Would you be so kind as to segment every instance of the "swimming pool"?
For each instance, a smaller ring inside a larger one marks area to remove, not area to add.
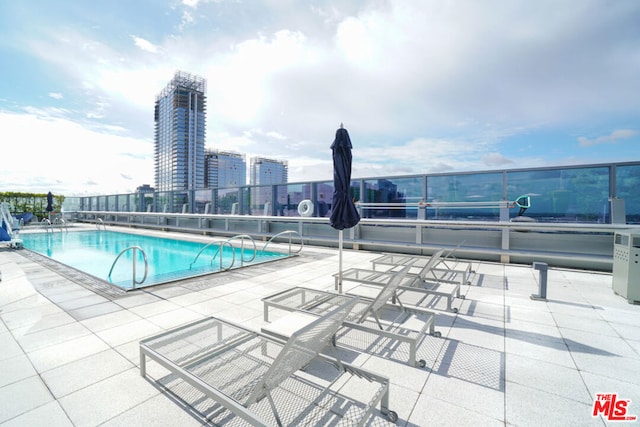
[[[240,248],[242,241],[236,241],[234,246],[227,242],[221,246],[217,243],[205,243],[112,231],[101,230],[69,232],[21,234],[24,247],[54,260],[111,283],[126,290],[153,285],[221,271],[219,252],[222,252],[222,269],[233,268],[272,261],[290,255],[276,252],[254,251],[254,244],[249,241],[244,241],[244,248]],[[133,265],[134,255],[136,260],[136,269],[135,282],[133,275]],[[145,278],[145,255],[148,266],[147,273]],[[134,251],[132,247],[140,248]]]

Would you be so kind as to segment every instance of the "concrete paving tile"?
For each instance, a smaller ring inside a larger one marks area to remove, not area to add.
[[[432,374],[429,378],[420,396],[427,399],[435,398],[463,408],[472,412],[477,412],[487,418],[500,420],[504,418],[504,390],[499,390],[462,379]]]
[[[480,426],[493,427],[499,427],[505,425],[501,418],[491,418],[473,408],[468,408],[445,401],[432,396],[423,395],[418,398],[414,409],[410,416],[406,425],[408,427],[418,427],[430,425],[439,426],[475,427]]]
[[[203,318],[203,316],[189,309],[183,308],[178,308],[178,309],[153,316],[147,318],[148,321],[158,326],[164,330],[170,329]]]
[[[28,353],[36,350],[68,341],[84,336],[89,335],[91,332],[81,324],[77,323],[70,323],[55,327],[30,333],[17,337],[17,339],[24,351]]]
[[[146,304],[137,306],[130,308],[130,311],[134,313],[143,318],[175,310],[176,309],[181,307],[177,305],[165,300],[159,300]]]
[[[0,387],[19,381],[37,374],[30,361],[24,354],[2,360],[2,369],[0,369]]]
[[[192,426],[194,427],[201,426],[208,421],[204,418],[199,418],[194,414],[190,413],[165,395],[159,395],[151,398],[101,424],[104,427],[125,427],[136,426],[173,427],[177,426],[186,427]]]
[[[141,377],[138,368],[133,368],[91,385],[61,398],[58,401],[75,426],[96,426],[125,412],[156,395],[160,392],[147,381]],[[87,405],[87,402],[100,402],[100,405]]]
[[[575,364],[573,359],[564,340],[550,339],[537,339],[528,334],[514,334],[507,331],[507,335],[505,341],[505,352],[528,357],[538,360],[550,362],[571,368],[575,368]]]
[[[122,309],[120,306],[112,302],[108,301],[108,302],[101,303],[78,308],[76,309],[68,310],[68,313],[76,319],[80,321],[91,318],[101,316],[105,314],[121,311]]]
[[[108,349],[108,346],[100,339],[93,335],[89,335],[78,338],[30,352],[28,355],[38,372],[43,372],[74,361],[81,359],[85,357]]]
[[[57,401],[52,401],[20,415],[2,424],[3,427],[22,427],[26,426],[35,427],[39,426],[48,427],[73,427],[73,425],[62,409]]]
[[[602,426],[602,420],[592,417],[592,404],[577,401],[507,381],[505,403],[507,425],[530,426]]]
[[[61,366],[50,370],[42,374],[42,379],[57,399],[71,393],[126,370],[130,369],[134,366],[115,350],[110,349]]]
[[[131,291],[125,296],[114,300],[114,302],[124,308],[130,309],[130,308],[159,301],[160,299],[156,296],[145,292],[139,291]]]
[[[611,356],[604,355],[600,353],[590,353],[572,352],[572,356],[575,361],[576,366],[582,371],[627,382],[631,378],[640,378],[640,359],[631,359],[623,357]]]
[[[31,376],[20,381],[12,383],[0,388],[0,423],[21,415],[54,400],[51,394],[41,380],[39,376]]]
[[[138,341],[149,336],[156,334],[162,331],[162,328],[145,319],[141,319],[133,322],[108,329],[96,332],[96,335],[110,346],[115,347],[131,341]]]
[[[62,312],[63,310],[48,301],[44,300],[45,301],[39,301],[31,307],[23,307],[18,310],[7,311],[3,308],[0,316],[9,330],[34,326],[41,322],[44,317],[49,315]]]
[[[560,330],[567,345],[570,350],[575,353],[585,353],[598,354],[606,356],[618,356],[640,360],[637,353],[634,348],[629,345],[627,341],[617,336],[611,336],[572,329],[561,328]]]
[[[513,383],[578,401],[588,404],[592,401],[592,396],[590,395],[581,375],[580,371],[560,365],[513,354],[506,354],[506,380]]]
[[[90,292],[90,294],[79,298],[75,298],[56,303],[59,307],[67,311],[75,310],[80,308],[108,302],[107,299],[99,295]]]
[[[635,341],[640,342],[640,325],[634,325],[614,323],[609,324],[620,337],[626,340]]]
[[[53,313],[43,316],[36,322],[25,326],[13,329],[14,336],[22,336],[31,333],[38,332],[52,328],[73,323],[75,319],[67,313],[63,311]]]
[[[556,325],[551,325],[523,320],[513,319],[505,324],[505,335],[510,336],[517,336],[528,335],[532,339],[562,340],[562,336],[561,332]]]
[[[114,312],[105,314],[80,321],[81,323],[91,331],[96,332],[130,323],[141,319],[141,317],[128,310],[121,310]]]
[[[378,372],[386,376],[390,379],[392,385],[397,385],[404,389],[412,390],[417,392],[421,391],[430,374],[429,370],[414,367],[407,364],[385,359],[380,357],[370,357],[363,364],[364,368],[373,372]]]

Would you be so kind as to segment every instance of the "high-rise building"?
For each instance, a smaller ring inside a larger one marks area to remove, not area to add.
[[[287,204],[286,196],[286,192],[274,191],[273,185],[288,183],[288,165],[287,161],[283,161],[261,157],[252,157],[250,160],[250,184],[255,186],[251,192],[251,209],[262,209],[267,214],[275,212],[282,212],[282,208]],[[271,210],[267,207],[271,205]]]
[[[155,191],[177,191],[204,188],[205,184],[204,146],[205,140],[206,94],[206,82],[204,78],[181,71],[177,71],[173,78],[156,98],[154,115],[155,125]]]
[[[237,187],[246,185],[246,180],[247,170],[246,166],[245,155],[240,153],[216,150],[206,150],[205,157],[205,168],[206,172],[205,179],[205,186],[208,188],[216,188]]]
[[[279,160],[265,158],[263,157],[252,157],[250,160],[250,185],[262,185],[285,184],[288,182],[288,162]]]

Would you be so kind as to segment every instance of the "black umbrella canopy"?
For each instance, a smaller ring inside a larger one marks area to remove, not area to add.
[[[49,212],[53,211],[53,196],[51,192],[48,192],[47,197],[47,204],[46,211]]]
[[[330,218],[330,224],[334,229],[341,230],[355,226],[360,220],[360,216],[350,195],[350,189],[352,158],[351,150],[352,146],[348,132],[342,126],[337,130],[335,139],[331,147],[333,154],[333,158],[334,190],[333,195],[332,210]]]

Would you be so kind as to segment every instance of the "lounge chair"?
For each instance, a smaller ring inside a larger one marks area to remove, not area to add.
[[[404,266],[408,263],[412,263],[415,268],[423,268],[426,264],[435,262],[425,278],[427,280],[455,283],[470,285],[470,275],[474,272],[471,262],[457,259],[453,255],[459,246],[458,246],[445,253],[445,249],[441,249],[437,251],[429,257],[424,256],[397,254],[386,254],[372,261],[374,271],[380,265],[387,266],[393,268]]]
[[[440,278],[433,271],[441,261],[441,256],[444,250],[440,250],[423,262],[419,272],[413,274],[407,273],[398,287],[398,294],[409,292],[432,295],[446,298],[447,304],[447,310],[455,313],[459,312],[457,308],[452,307],[453,298],[465,299],[460,293],[460,281],[451,280]],[[343,281],[359,283],[369,285],[384,286],[395,273],[393,269],[385,271],[355,268],[349,268],[342,273],[341,277]],[[397,262],[410,262],[415,268],[416,258],[405,260],[404,256],[400,254],[401,259]],[[389,263],[395,260],[395,255],[385,255]],[[338,288],[339,275],[335,273],[335,288]],[[395,298],[391,301],[395,302]]]
[[[425,331],[436,337],[441,337],[440,333],[435,331],[435,313],[421,308],[399,304],[389,304],[388,301],[392,298],[407,272],[411,268],[411,263],[391,276],[387,284],[381,288],[374,298],[369,298],[358,295],[359,301],[343,322],[344,328],[362,331],[393,340],[409,344],[409,357],[407,362],[412,366],[425,367],[427,362],[423,359],[417,360],[416,352],[418,346],[426,336]],[[351,294],[343,295],[301,287],[295,287],[288,290],[263,298],[264,308],[264,321],[269,322],[269,308],[276,308],[292,312],[300,312],[321,315],[341,304],[347,298],[351,298]],[[281,337],[285,335],[278,332],[280,327],[265,326],[262,331]],[[285,316],[282,321],[291,324],[290,320]],[[337,344],[341,343],[338,337]]]
[[[181,379],[253,426],[335,424],[340,420],[350,425],[362,425],[369,419],[378,403],[383,414],[393,421],[397,421],[397,414],[389,409],[389,379],[319,353],[329,344],[342,322],[357,302],[357,298],[350,298],[296,331],[285,343],[226,321],[211,317],[169,331],[144,340],[140,342],[140,371],[144,378],[147,372],[146,357],[154,360]],[[349,376],[348,381],[362,381],[358,388],[372,393],[365,402],[347,396],[348,391],[341,387],[345,375]],[[309,373],[320,362],[328,363],[333,377],[328,380],[327,369],[322,370],[322,380]]]

